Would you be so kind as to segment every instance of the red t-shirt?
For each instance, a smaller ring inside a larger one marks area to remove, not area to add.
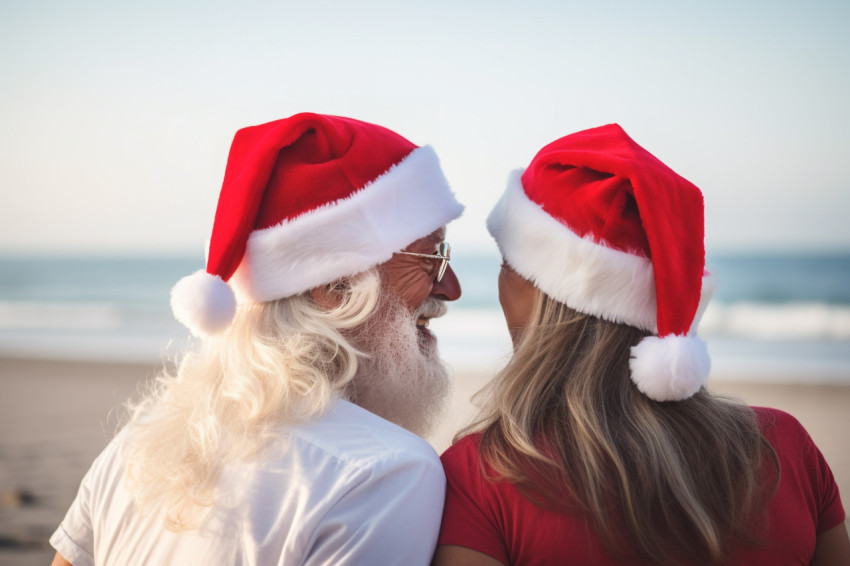
[[[457,545],[480,551],[504,563],[513,565],[578,564],[588,565],[617,564],[607,555],[589,523],[579,514],[549,510],[532,503],[512,484],[505,482],[491,483],[483,477],[479,465],[478,445],[481,435],[469,435],[450,447],[441,457],[447,477],[446,500],[438,545]],[[766,543],[763,549],[742,551],[735,556],[733,565],[809,564],[815,549],[816,535],[834,527],[844,520],[845,514],[833,475],[822,455],[802,425],[791,415],[775,409],[754,408],[764,435],[774,448],[779,458],[781,475],[778,491],[769,503]]]

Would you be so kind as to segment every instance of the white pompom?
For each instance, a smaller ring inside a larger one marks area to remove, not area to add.
[[[200,270],[183,278],[174,286],[171,292],[171,306],[175,318],[187,327],[195,336],[202,337],[217,334],[224,331],[230,324],[235,316],[236,308],[236,301],[235,296],[230,286],[219,277],[209,274],[204,270]]]
[[[631,378],[645,395],[657,401],[677,401],[687,399],[697,392],[707,381],[711,363],[706,344],[695,335],[685,336],[668,335],[662,338],[655,336],[648,336],[631,349]]]

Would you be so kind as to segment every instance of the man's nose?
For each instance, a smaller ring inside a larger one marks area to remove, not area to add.
[[[431,295],[442,300],[449,301],[454,301],[461,297],[461,287],[457,277],[451,266],[452,265],[448,265],[441,281],[434,280]]]

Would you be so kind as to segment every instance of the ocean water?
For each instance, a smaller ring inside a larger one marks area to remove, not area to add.
[[[202,267],[202,258],[0,257],[0,355],[69,359],[156,362],[183,348],[189,333],[170,315],[169,289],[181,277]],[[718,280],[718,288],[699,328],[708,343],[715,375],[749,379],[835,381],[850,383],[850,253],[846,254],[742,254],[709,256],[708,263]],[[457,253],[451,262],[463,286],[463,297],[451,306],[447,317],[432,322],[445,359],[457,369],[495,371],[510,354],[510,343],[498,303],[496,281],[500,260],[497,256]]]

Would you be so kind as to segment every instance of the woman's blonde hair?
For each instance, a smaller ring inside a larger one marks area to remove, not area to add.
[[[329,311],[318,306],[308,293],[271,302],[241,306],[231,327],[222,335],[201,341],[197,350],[186,352],[173,373],[165,368],[157,378],[148,397],[130,406],[129,438],[125,450],[127,487],[133,492],[140,512],[161,515],[168,530],[179,531],[197,527],[215,500],[215,488],[224,464],[256,455],[273,434],[273,427],[283,422],[293,422],[323,413],[334,398],[343,396],[357,369],[359,352],[342,333],[363,324],[375,310],[380,294],[380,277],[374,269],[337,285],[331,290],[341,298],[339,305]]]
[[[634,552],[639,559],[657,564],[722,564],[731,543],[754,544],[759,537],[752,527],[760,506],[775,488],[775,482],[764,482],[764,469],[770,470],[778,482],[778,459],[761,433],[754,412],[742,403],[701,390],[686,401],[660,403],[643,396],[629,377],[630,348],[647,334],[641,330],[580,313],[537,291],[530,325],[524,331],[512,358],[481,396],[485,404],[479,420],[457,436],[482,430],[480,449],[482,460],[496,473],[491,479],[513,481],[534,503],[559,509],[579,509],[590,521],[608,553],[617,558]]]

